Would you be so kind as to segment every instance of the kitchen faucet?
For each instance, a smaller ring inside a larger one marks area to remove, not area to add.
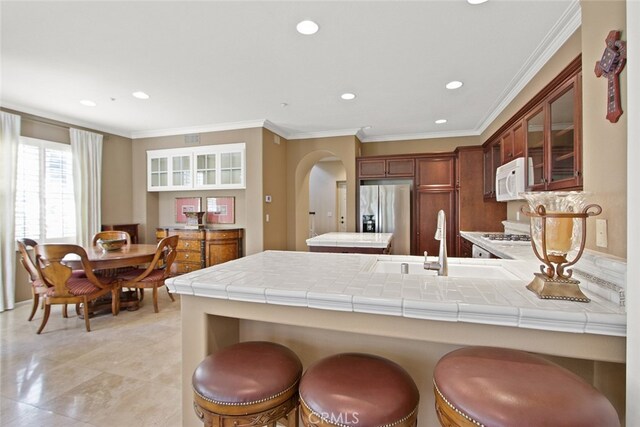
[[[446,240],[446,218],[444,210],[439,210],[437,218],[437,226],[434,238],[440,242],[438,262],[427,262],[427,251],[424,252],[425,259],[424,262],[424,269],[429,270],[436,270],[439,276],[448,276],[448,266]]]

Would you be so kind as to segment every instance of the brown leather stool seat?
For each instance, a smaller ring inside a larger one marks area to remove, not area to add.
[[[347,353],[332,356],[321,360],[309,368],[303,376],[300,385],[300,396],[302,419],[304,426],[351,426],[366,427],[389,426],[416,426],[419,393],[417,387],[407,372],[397,364],[389,360],[369,354]]]
[[[302,372],[302,365],[296,354],[288,348],[278,344],[269,342],[243,342],[225,348],[205,358],[195,370],[192,379],[194,394],[194,410],[206,427],[234,425],[275,425],[277,421],[284,418],[289,427],[298,425],[298,386]]]
[[[434,368],[434,391],[436,399],[436,410],[442,426],[472,426],[511,427],[515,426],[594,427],[620,426],[618,415],[609,401],[592,386],[573,373],[543,358],[521,351],[488,347],[467,347],[449,353],[440,359]]]

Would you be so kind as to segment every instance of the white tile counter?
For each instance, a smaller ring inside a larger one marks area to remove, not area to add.
[[[391,243],[393,233],[367,233],[345,232],[330,232],[306,240],[307,246],[321,246],[344,247],[380,248],[387,248]]]
[[[452,268],[457,263],[476,263],[480,266],[503,266],[506,279],[443,277],[418,274],[383,273],[374,271],[377,261],[423,262],[422,258],[405,256],[267,251],[166,280],[170,291],[181,294],[182,352],[182,393],[183,427],[203,426],[201,420],[193,413],[191,377],[195,368],[207,354],[238,342],[250,340],[266,340],[286,345],[299,355],[305,367],[328,355],[346,351],[367,352],[391,359],[405,368],[416,382],[421,396],[418,414],[418,425],[437,425],[432,388],[433,367],[442,356],[462,346],[487,345],[518,349],[564,358],[567,367],[575,365],[578,372],[586,360],[593,364],[593,384],[607,382],[607,373],[624,374],[626,317],[623,308],[597,295],[589,294],[593,301],[587,304],[567,301],[541,300],[525,288],[531,276],[529,262],[520,260],[448,259]],[[614,383],[606,393],[607,397],[619,395],[620,384]]]
[[[554,300],[542,300],[525,288],[537,266],[529,261],[490,259],[449,259],[450,266],[460,262],[502,266],[518,279],[465,278],[373,272],[376,260],[402,260],[422,262],[422,258],[402,256],[268,251],[167,280],[169,290],[180,294],[267,304],[296,306],[327,310],[355,312],[454,322],[477,323],[543,330],[622,336],[626,335],[626,316],[624,308],[584,289],[592,301],[588,303]]]

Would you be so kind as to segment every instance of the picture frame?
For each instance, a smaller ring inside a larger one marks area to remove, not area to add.
[[[235,197],[206,197],[206,222],[209,224],[231,224],[235,223]]]
[[[201,211],[201,197],[180,197],[175,199],[175,217],[176,223],[187,223],[187,216],[183,213],[188,212],[197,212]]]

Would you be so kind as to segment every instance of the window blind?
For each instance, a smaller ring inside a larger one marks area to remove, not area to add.
[[[40,243],[53,242],[64,242],[75,243],[75,206],[73,190],[72,157],[70,145],[23,137],[20,143],[18,157],[16,203],[15,221],[16,227],[16,238],[31,238]]]

